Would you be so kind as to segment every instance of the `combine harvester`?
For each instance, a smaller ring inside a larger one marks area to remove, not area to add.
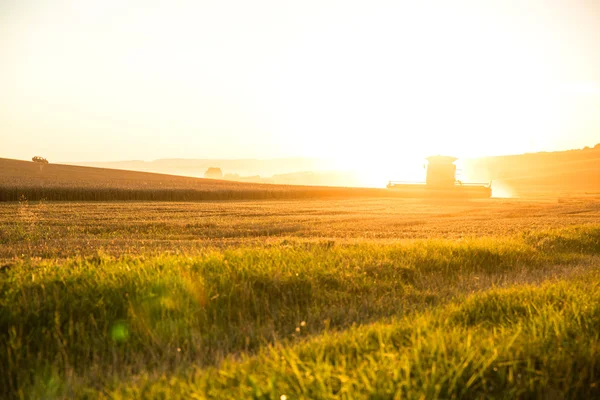
[[[387,186],[388,189],[401,192],[408,197],[429,197],[445,199],[446,198],[490,198],[492,193],[491,182],[487,184],[481,183],[464,183],[456,179],[456,165],[453,164],[458,158],[447,156],[438,156],[427,157],[428,164],[426,168],[426,182],[410,182],[390,181]]]

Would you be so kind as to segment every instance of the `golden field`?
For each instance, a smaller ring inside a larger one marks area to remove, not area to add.
[[[600,311],[598,255],[600,248],[600,202],[594,195],[554,196],[477,200],[409,199],[337,193],[325,199],[312,193],[309,198],[190,201],[54,201],[26,199],[0,203],[0,395],[10,398],[253,398],[257,399],[544,398],[592,398],[600,395]],[[82,188],[74,177],[72,187]]]

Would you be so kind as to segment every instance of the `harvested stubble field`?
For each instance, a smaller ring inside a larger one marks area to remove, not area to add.
[[[262,399],[445,398],[597,398],[600,394],[600,202],[594,199],[505,200],[442,202],[402,199],[367,199],[248,201],[185,203],[147,202],[47,202],[25,201],[0,204],[0,395],[25,398],[258,398]]]

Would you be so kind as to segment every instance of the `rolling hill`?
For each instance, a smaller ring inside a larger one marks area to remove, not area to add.
[[[93,200],[97,201],[110,200],[147,200],[170,201],[296,198],[315,198],[337,196],[347,197],[366,196],[377,197],[395,195],[384,189],[354,188],[260,184],[198,178],[134,171],[55,164],[38,164],[32,162],[8,159],[0,159],[0,201],[17,201],[21,199],[36,200],[40,199],[78,201]]]
[[[538,193],[549,193],[562,195],[572,193],[600,193],[600,144],[593,148],[555,152],[544,152],[515,155],[480,158],[466,161],[464,168],[469,171],[469,178],[475,180],[491,180],[508,186],[517,195],[528,195]]]

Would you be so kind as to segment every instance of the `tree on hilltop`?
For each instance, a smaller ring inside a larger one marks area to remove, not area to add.
[[[43,157],[39,156],[34,156],[32,159],[33,162],[44,164],[48,164],[49,163],[47,159]]]

